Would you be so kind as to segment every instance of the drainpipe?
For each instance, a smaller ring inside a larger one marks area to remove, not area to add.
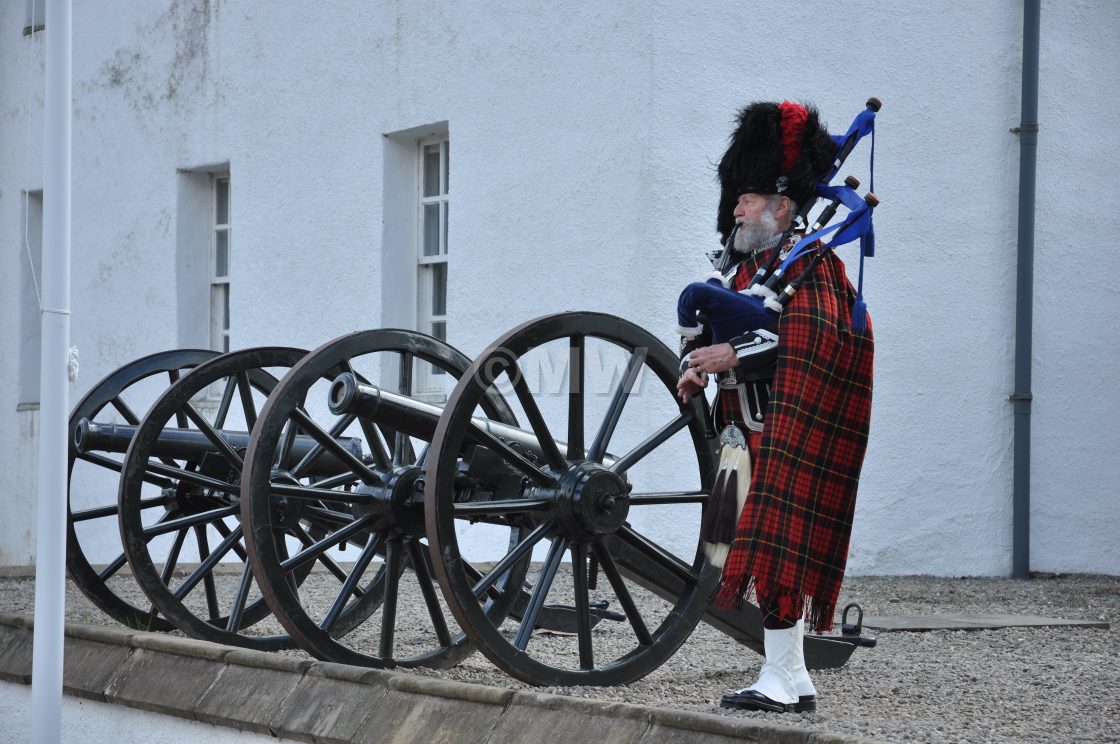
[[[31,717],[32,741],[44,744],[60,742],[63,662],[67,493],[68,355],[70,332],[71,141],[71,0],[48,0],[46,7],[43,190],[44,201],[42,255],[40,411],[38,491]]]
[[[1030,575],[1030,443],[1032,330],[1033,316],[1033,274],[1037,145],[1038,141],[1038,96],[1040,17],[1040,0],[1024,0],[1021,124],[1013,130],[1020,137],[1020,161],[1016,305],[1015,388],[1010,398],[1014,408],[1013,481],[1013,518],[1012,577],[1027,580]]]

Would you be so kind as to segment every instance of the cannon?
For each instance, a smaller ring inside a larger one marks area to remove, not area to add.
[[[631,322],[599,313],[568,313],[532,320],[503,335],[473,361],[438,339],[411,331],[384,329],[347,334],[308,353],[292,348],[249,349],[218,356],[210,352],[170,352],[136,361],[95,386],[72,413],[71,463],[120,474],[114,499],[79,489],[72,473],[69,569],[76,583],[102,610],[131,627],[180,630],[197,638],[268,650],[297,646],[321,659],[376,667],[450,666],[477,649],[508,674],[535,685],[612,685],[635,681],[665,662],[703,620],[761,653],[762,623],[756,607],[714,611],[708,600],[719,574],[700,551],[698,529],[715,469],[715,445],[702,396],[682,405],[675,395],[677,357],[655,337]],[[806,637],[806,658],[810,667],[839,667],[858,646],[874,643],[856,634]],[[153,387],[162,374],[168,381],[142,421],[124,401],[129,388]],[[104,553],[106,523],[117,529],[123,550],[95,569],[92,542]],[[418,379],[455,382],[445,402],[416,387]],[[401,616],[401,597],[414,597],[423,611]]]

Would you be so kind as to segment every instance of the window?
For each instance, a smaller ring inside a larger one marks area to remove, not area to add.
[[[417,328],[442,340],[447,339],[448,211],[449,140],[446,136],[419,140],[419,185],[417,293]],[[420,390],[424,392],[437,392],[446,385],[444,372],[429,365],[419,365]]]
[[[18,241],[20,248],[20,337],[18,410],[38,408],[40,386],[41,320],[39,290],[42,274],[42,260],[43,196],[42,191],[29,191],[23,193],[22,226]]]
[[[230,284],[229,277],[230,255],[230,180],[228,174],[212,177],[212,220],[210,242],[210,340],[211,349],[227,353],[230,349]]]

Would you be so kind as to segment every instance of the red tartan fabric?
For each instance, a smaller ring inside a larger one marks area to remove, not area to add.
[[[873,343],[870,321],[866,333],[853,334],[850,327],[855,294],[839,258],[828,256],[786,306],[779,322],[779,357],[763,432],[747,437],[754,464],[751,487],[723,573],[715,602],[723,607],[739,601],[753,589],[759,598],[778,602],[782,616],[805,614],[809,625],[818,632],[830,630],[845,569],[857,488],[868,437],[872,393]],[[734,396],[722,394],[718,407],[725,420],[742,420]],[[735,288],[745,288],[758,263],[746,260],[736,276]],[[808,260],[805,256],[786,275],[797,276]]]

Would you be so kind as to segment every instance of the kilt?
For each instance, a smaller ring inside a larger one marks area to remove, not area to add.
[[[778,361],[762,432],[747,437],[754,465],[750,488],[714,601],[722,607],[741,602],[752,589],[761,600],[778,603],[783,617],[804,613],[809,626],[819,632],[830,630],[845,569],[859,477],[867,445],[872,397],[873,339],[870,322],[865,333],[851,331],[851,309],[856,297],[841,260],[830,254],[784,308],[780,320]],[[724,421],[742,421],[735,396],[722,391],[717,406]],[[736,275],[735,288],[744,288],[757,268],[757,261],[746,260]],[[806,255],[792,266],[786,276],[797,276],[810,258]]]

